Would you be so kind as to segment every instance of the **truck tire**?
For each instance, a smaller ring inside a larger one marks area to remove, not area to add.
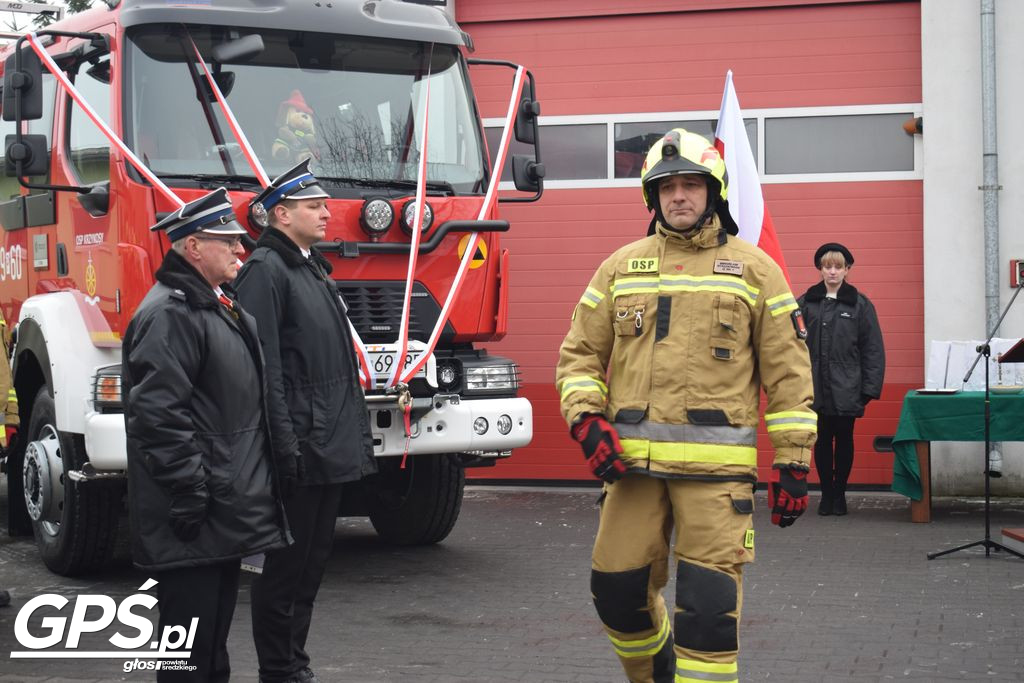
[[[465,483],[465,471],[450,454],[427,454],[407,457],[405,469],[400,468],[401,457],[378,459],[379,473],[366,481],[366,494],[370,520],[381,538],[396,545],[426,545],[440,542],[451,532],[459,516]]]
[[[45,384],[37,394],[32,406],[23,467],[24,495],[38,549],[45,564],[54,573],[64,576],[74,576],[103,568],[112,558],[118,531],[118,522],[125,486],[124,481],[74,482],[66,475],[68,471],[81,468],[85,461],[84,436],[59,432],[56,428],[54,400]]]

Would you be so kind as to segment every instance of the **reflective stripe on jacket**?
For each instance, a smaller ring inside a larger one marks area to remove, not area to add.
[[[791,317],[798,306],[778,266],[759,249],[720,230],[718,218],[689,239],[658,226],[656,234],[620,248],[600,265],[576,307],[570,329],[561,347],[556,376],[563,416],[571,425],[585,413],[603,413],[613,422],[621,437],[627,468],[664,476],[713,476],[756,478],[756,446],[760,389],[764,385],[768,400],[764,422],[776,453],[774,464],[808,466],[816,432],[816,416],[812,409],[812,384],[809,355]]]

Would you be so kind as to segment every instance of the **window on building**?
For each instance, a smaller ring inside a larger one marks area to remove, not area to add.
[[[820,182],[814,174],[872,174],[915,171],[915,140],[903,132],[902,124],[913,112],[853,114],[837,113],[833,107],[827,115],[775,116],[764,114],[743,120],[755,163],[759,162],[759,151],[763,154],[760,171],[770,183],[773,176],[808,175],[795,182]],[[558,185],[559,181],[602,180],[601,186],[622,186],[639,177],[647,151],[669,129],[680,127],[713,141],[717,121],[713,119],[671,120],[665,118],[641,120],[638,114],[610,115],[606,121],[588,116],[585,123],[575,123],[572,117],[548,117],[540,126],[542,158],[552,188],[581,186],[580,182]],[[485,130],[492,164],[497,151],[501,130],[493,121]],[[531,154],[533,148],[512,140],[510,154]],[[502,182],[511,182],[511,162],[507,161],[501,177]],[[763,151],[759,149],[759,119],[764,121]],[[612,133],[611,145],[607,136],[609,125]],[[780,178],[786,182],[794,182],[793,178]],[[815,110],[809,107],[806,112],[812,115]],[[847,179],[844,175],[830,180]],[[635,120],[615,120],[628,117]]]
[[[99,128],[94,124],[80,107],[69,99],[68,146],[69,158],[78,182],[84,184],[95,183],[110,179],[110,142]],[[101,119],[110,122],[110,83],[111,67],[108,55],[95,64],[83,61],[74,77],[75,86]]]
[[[607,124],[595,124],[550,125],[542,126],[539,132],[542,159],[546,172],[545,180],[607,179]],[[501,181],[511,181],[511,155],[516,154],[532,154],[532,146],[520,143],[513,138],[501,177]],[[498,127],[487,127],[486,132],[489,153],[492,166],[498,151],[502,129]]]
[[[789,174],[906,171],[914,171],[914,140],[902,130],[902,123],[913,114],[907,113],[772,118],[765,118],[765,174]]]
[[[639,178],[642,165],[648,150],[664,133],[673,128],[682,128],[705,137],[710,141],[714,140],[716,120],[692,120],[688,121],[667,121],[615,123],[615,161],[614,178]],[[757,119],[747,119],[744,124],[756,161],[757,155]]]

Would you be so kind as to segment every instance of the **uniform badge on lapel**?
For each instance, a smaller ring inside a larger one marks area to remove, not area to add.
[[[729,260],[725,259],[716,259],[713,268],[713,272],[717,274],[725,274],[729,275],[742,276],[744,268],[744,265],[742,261]]]

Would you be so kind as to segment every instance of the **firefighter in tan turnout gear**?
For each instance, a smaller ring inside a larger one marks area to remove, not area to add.
[[[0,342],[2,340],[5,365],[0,368],[0,401],[5,407],[2,414],[3,422],[0,426],[0,448],[4,449],[8,447],[9,432],[17,429],[20,424],[17,395],[13,383],[10,363],[11,335],[4,316],[0,312]]]
[[[807,508],[807,474],[816,431],[810,363],[799,309],[779,267],[759,249],[733,236],[739,231],[728,213],[724,160],[706,138],[675,128],[652,146],[640,175],[645,201],[654,214],[651,235],[615,251],[597,270],[574,312],[571,327],[561,347],[556,379],[563,413],[594,474],[605,481],[599,528],[594,546],[591,585],[596,610],[631,682],[737,681],[738,628],[742,599],[742,567],[754,559],[753,494],[757,476],[756,434],[761,386],[767,393],[765,421],[775,452],[770,490],[773,523],[787,527]],[[677,580],[674,612],[669,615],[661,592],[668,580],[670,543],[673,529]]]

